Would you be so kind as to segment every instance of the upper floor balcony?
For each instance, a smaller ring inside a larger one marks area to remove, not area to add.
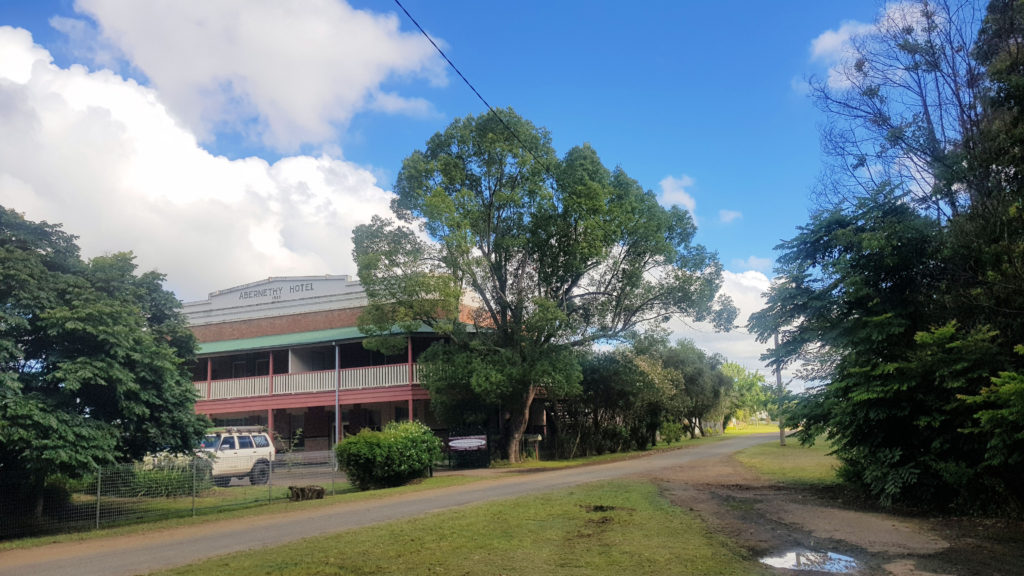
[[[404,363],[387,365],[284,373],[200,381],[193,381],[199,400],[216,400],[292,394],[355,390],[386,387],[405,386],[419,383],[419,373],[417,364]]]
[[[428,334],[408,338],[406,350],[400,354],[388,356],[364,349],[361,340],[353,340],[354,329],[349,328],[206,343],[201,344],[198,357],[193,369],[193,381],[199,401],[235,399],[393,387],[407,387],[419,383],[419,371],[415,360],[437,338]]]

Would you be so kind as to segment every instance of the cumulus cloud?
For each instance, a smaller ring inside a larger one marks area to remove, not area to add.
[[[100,35],[94,23],[86,19],[74,18],[62,16],[52,16],[48,23],[56,30],[62,33],[65,39],[63,46],[76,59],[90,63],[97,67],[118,70],[125,56],[106,39]]]
[[[755,270],[746,270],[742,272],[734,272],[727,270],[723,272],[723,285],[720,292],[731,296],[739,311],[736,322],[739,326],[729,333],[716,333],[710,325],[688,323],[675,318],[669,324],[673,339],[685,338],[693,341],[701,348],[711,353],[718,353],[751,371],[758,371],[771,381],[773,373],[759,357],[770,349],[770,343],[758,343],[752,335],[746,331],[745,326],[750,315],[764,307],[765,303],[764,294],[771,287],[771,281],[765,273]],[[789,382],[795,377],[795,368],[783,369],[782,376],[784,381]],[[803,389],[804,383],[796,382],[789,387],[795,390]]]
[[[719,218],[720,222],[728,224],[734,221],[742,218],[742,213],[738,211],[730,210],[719,210]]]
[[[673,339],[684,338],[690,339],[703,349],[712,353],[720,353],[730,361],[735,362],[752,371],[759,370],[764,374],[769,373],[759,356],[767,350],[767,345],[758,343],[744,328],[750,314],[764,307],[763,293],[770,288],[770,280],[764,273],[752,270],[741,272],[733,272],[726,270],[723,274],[723,285],[720,293],[728,295],[732,298],[739,311],[736,322],[739,326],[728,333],[716,333],[710,325],[689,323],[677,318],[672,320],[669,325]]]
[[[170,111],[204,142],[223,129],[257,135],[263,143],[281,151],[293,151],[303,144],[321,144],[333,140],[359,110],[370,109],[384,112],[421,115],[433,113],[426,101],[379,90],[383,82],[421,77],[438,86],[447,82],[443,63],[419,34],[401,32],[397,16],[354,9],[342,0],[186,0],[171,2],[148,0],[77,0],[75,8],[97,21],[103,43],[116,47],[133,66],[144,73]]]
[[[377,213],[387,213],[392,194],[378,187],[372,174],[359,166],[325,155],[285,157],[272,164],[256,157],[232,160],[210,154],[164,105],[162,95],[108,70],[92,72],[81,66],[55,67],[48,51],[34,44],[28,31],[0,26],[0,134],[0,204],[24,213],[28,219],[63,223],[66,231],[77,235],[85,257],[132,249],[142,269],[157,269],[168,275],[168,286],[184,299],[203,298],[208,292],[270,276],[356,272],[351,259],[351,229]]]
[[[744,260],[736,259],[732,261],[733,266],[740,269],[757,271],[767,273],[771,271],[773,263],[773,260],[769,258],[763,258],[755,256],[751,256]]]
[[[660,181],[661,194],[659,200],[662,205],[667,206],[678,205],[686,209],[696,221],[696,202],[693,196],[686,190],[695,184],[695,180],[691,177],[685,174],[678,178],[671,176],[667,176]]]
[[[856,38],[873,32],[876,28],[873,24],[851,21],[845,21],[836,30],[827,30],[811,41],[811,59],[828,67],[827,82],[832,88],[842,88],[850,84],[846,70],[856,58],[856,51],[853,43]]]
[[[874,30],[873,24],[854,21],[845,21],[836,30],[827,30],[814,39],[811,44],[811,56],[813,60],[830,64],[838,62],[852,54],[851,40],[855,37],[869,33]]]

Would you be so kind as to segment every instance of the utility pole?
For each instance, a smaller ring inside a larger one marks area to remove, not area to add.
[[[779,402],[777,410],[777,414],[779,429],[779,434],[780,446],[786,446],[785,432],[783,422],[782,407],[783,387],[781,375],[781,365],[777,363],[776,368],[777,393]],[[774,335],[774,344],[776,351],[779,346],[778,331]]]

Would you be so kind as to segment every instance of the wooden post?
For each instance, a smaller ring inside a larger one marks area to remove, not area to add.
[[[268,352],[269,356],[269,369],[268,367],[269,376],[268,391],[269,395],[273,395],[274,393],[273,383],[274,371],[273,352],[272,350]]]
[[[413,384],[414,374],[413,359],[412,340],[411,335],[407,338],[408,346],[407,344],[408,358],[408,383],[409,387],[408,408],[408,421],[413,421]]]
[[[340,442],[343,436],[341,415],[340,394],[340,348],[338,344],[334,342],[335,358],[335,446]],[[332,481],[332,491],[333,489],[333,479]]]
[[[783,424],[783,419],[781,411],[781,403],[780,403],[777,414],[778,418],[780,446],[786,446],[785,430]],[[783,388],[781,376],[781,369],[780,365],[776,365],[776,377],[778,393],[782,395]],[[778,334],[777,331],[774,335],[774,343],[776,350],[779,345]]]

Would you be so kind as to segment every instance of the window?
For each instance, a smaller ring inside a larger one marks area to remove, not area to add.
[[[221,442],[220,450],[232,450],[236,449],[235,438],[230,436],[228,437],[224,437]]]
[[[249,436],[238,436],[239,449],[251,449],[254,447],[253,443],[253,439]]]
[[[270,446],[269,440],[266,436],[262,435],[257,435],[252,438],[254,442],[256,447],[261,448],[265,448]]]

